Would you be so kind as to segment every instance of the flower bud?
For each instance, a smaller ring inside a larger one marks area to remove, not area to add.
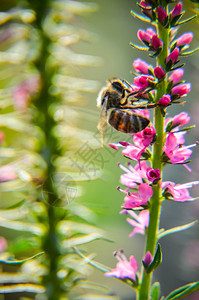
[[[142,9],[146,10],[150,10],[152,8],[150,4],[149,5],[148,1],[140,1],[140,5],[142,8]],[[144,9],[145,8],[147,9]]]
[[[177,86],[175,86],[172,90],[171,95],[178,95],[178,99],[179,98],[186,95],[190,92],[191,88],[191,84],[189,83],[187,84],[181,84]]]
[[[155,50],[159,50],[159,49],[163,48],[163,42],[159,39],[157,35],[153,35],[152,37],[152,41],[151,42],[152,46]]]
[[[143,262],[144,266],[147,267],[150,265],[153,260],[153,256],[151,255],[150,251],[147,251],[145,256],[142,262]]]
[[[173,65],[174,64],[177,62],[179,54],[179,49],[177,48],[175,48],[169,55],[166,59],[166,63],[168,63],[171,59]]]
[[[168,15],[166,11],[163,7],[159,6],[158,6],[157,10],[158,20],[164,27],[167,23],[168,19]]]
[[[180,16],[182,9],[182,3],[178,3],[171,12],[170,15],[170,21],[172,22],[174,18],[177,18],[175,17]]]
[[[149,86],[154,85],[155,81],[154,77],[147,75],[140,75],[142,76],[138,76],[134,78],[134,84],[140,88],[141,89],[143,89]]]
[[[148,139],[148,138],[152,138],[156,135],[156,131],[154,127],[152,126],[150,127],[145,128],[142,132],[143,134],[143,138]]]
[[[186,124],[190,121],[190,117],[189,117],[188,113],[184,112],[181,112],[181,113],[173,117],[172,122],[172,126],[177,126],[175,125],[182,126]]]
[[[177,48],[178,47],[183,47],[185,45],[189,45],[191,42],[193,38],[193,33],[191,32],[187,32],[189,33],[185,33],[179,37],[176,41]]]
[[[137,58],[139,59],[137,59],[133,62],[133,66],[136,72],[139,73],[145,74],[148,75],[148,70],[149,70],[151,66],[141,59]]]
[[[160,170],[158,169],[154,170],[153,168],[147,168],[147,172],[146,175],[149,181],[154,182],[155,180],[159,180],[160,178]]]
[[[168,106],[171,101],[171,98],[169,94],[168,95],[166,94],[164,95],[163,96],[163,97],[158,100],[158,104],[161,106],[165,107]]]
[[[163,79],[165,77],[166,73],[162,68],[160,65],[159,67],[155,67],[154,72],[155,76],[159,79]]]
[[[151,8],[150,10],[151,6],[143,1],[142,0],[140,4],[142,7],[142,13],[148,17],[149,19],[154,20],[155,18],[154,13],[152,9]]]
[[[171,75],[168,79],[169,83],[170,82],[172,81],[174,86],[176,84],[180,81],[180,80],[184,73],[184,70],[181,68],[174,70]]]
[[[143,42],[148,45],[151,43],[151,38],[150,34],[149,34],[142,30],[138,30],[137,35],[139,40]]]

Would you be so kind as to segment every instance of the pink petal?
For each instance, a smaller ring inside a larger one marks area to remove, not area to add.
[[[139,185],[138,189],[141,197],[142,199],[146,199],[147,197],[147,199],[151,198],[152,194],[153,196],[153,191],[151,185],[150,187],[148,183],[144,183],[140,185]]]

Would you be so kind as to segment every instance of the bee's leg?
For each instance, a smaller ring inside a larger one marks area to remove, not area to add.
[[[147,93],[151,91],[153,89],[151,88],[147,88],[149,89],[143,88],[137,91],[135,91],[128,93],[127,98],[127,100],[130,96],[134,96],[134,95],[142,93],[142,92]]]
[[[122,107],[122,109],[149,109],[154,108],[158,105],[155,103],[150,103],[152,104],[140,105],[141,106],[137,105],[133,106],[134,105],[130,106],[132,105],[128,106]]]

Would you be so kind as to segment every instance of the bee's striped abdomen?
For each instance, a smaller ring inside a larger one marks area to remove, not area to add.
[[[143,130],[144,129],[149,125],[150,121],[150,120],[137,114],[130,111],[127,111],[119,109],[113,109],[110,114],[109,119],[109,124],[117,130],[126,133],[136,133]]]

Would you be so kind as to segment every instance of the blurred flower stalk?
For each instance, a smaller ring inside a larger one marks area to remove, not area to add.
[[[137,163],[134,167],[129,161],[127,167],[120,164],[118,165],[124,173],[120,179],[125,189],[118,187],[119,191],[125,194],[121,213],[128,215],[127,221],[134,227],[131,237],[138,233],[146,236],[146,246],[140,274],[135,259],[132,255],[128,261],[123,252],[115,255],[118,261],[116,268],[104,274],[123,280],[135,289],[139,300],[159,299],[160,295],[160,286],[158,282],[152,284],[153,271],[161,264],[162,254],[159,239],[169,234],[190,228],[195,222],[167,230],[159,229],[162,202],[168,200],[182,202],[195,200],[189,195],[189,189],[199,184],[199,181],[190,182],[183,184],[176,183],[169,181],[163,181],[163,167],[169,164],[178,165],[190,172],[189,162],[193,147],[198,146],[198,141],[191,145],[185,145],[185,134],[194,127],[187,125],[191,119],[186,112],[182,112],[172,117],[167,118],[166,113],[173,105],[181,107],[184,102],[184,97],[191,91],[191,84],[181,80],[184,73],[183,66],[179,57],[193,54],[196,50],[187,51],[194,35],[189,31],[176,38],[177,31],[181,24],[191,21],[195,16],[182,21],[185,11],[182,10],[182,2],[161,0],[147,0],[137,3],[144,16],[132,11],[133,16],[154,26],[144,30],[140,29],[137,34],[138,38],[145,46],[141,46],[131,43],[134,48],[151,53],[148,55],[156,60],[155,67],[140,59],[136,59],[133,64],[136,76],[131,87],[135,98],[148,104],[156,104],[153,117],[153,124],[141,131],[132,135],[132,143],[121,141],[115,144],[109,144],[115,151],[122,147],[122,155],[128,159]],[[199,289],[199,283],[195,282],[176,290],[166,297],[162,297],[161,299],[177,299],[186,296]],[[135,113],[150,118],[149,111],[136,109]]]
[[[84,101],[82,92],[95,92],[99,82],[79,77],[79,66],[97,67],[100,62],[100,58],[89,55],[75,53],[72,46],[79,41],[92,42],[93,34],[81,27],[81,18],[95,11],[97,7],[94,3],[75,1],[55,1],[25,0],[23,4],[19,0],[14,8],[10,3],[10,9],[0,13],[0,23],[1,27],[0,36],[0,62],[2,66],[0,93],[1,104],[0,133],[1,153],[0,180],[1,184],[2,198],[0,210],[0,226],[19,232],[12,242],[6,242],[2,236],[1,263],[5,265],[12,264],[18,266],[17,273],[7,273],[3,282],[4,286],[0,288],[0,294],[24,292],[32,294],[30,298],[35,297],[44,300],[74,299],[79,295],[86,294],[85,279],[89,271],[88,265],[80,260],[73,248],[101,237],[102,231],[89,224],[93,221],[94,213],[75,199],[82,193],[78,185],[78,180],[91,180],[98,177],[99,173],[94,170],[87,164],[86,169],[82,160],[73,153],[79,153],[81,144],[89,137],[90,132],[79,128],[80,119],[78,110]],[[93,149],[97,148],[97,143],[93,142]],[[87,149],[81,152],[82,156]]]

